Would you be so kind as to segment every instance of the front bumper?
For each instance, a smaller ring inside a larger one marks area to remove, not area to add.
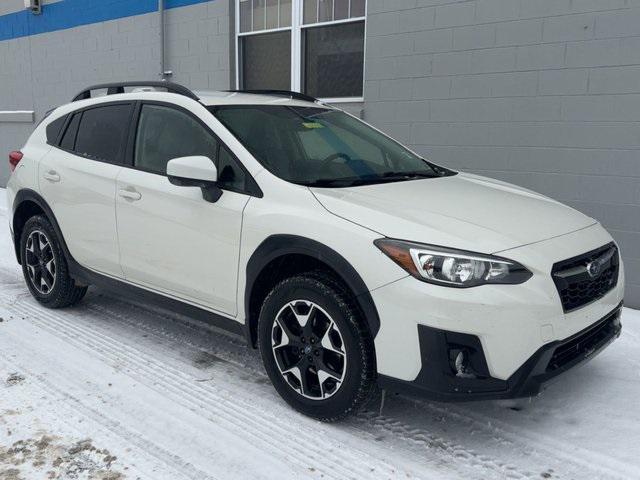
[[[617,308],[589,327],[562,341],[556,341],[546,344],[536,352],[514,373],[506,380],[493,378],[489,373],[484,352],[478,337],[431,328],[423,325],[418,325],[418,336],[423,367],[414,381],[405,381],[383,375],[378,380],[380,387],[391,392],[415,394],[439,401],[463,401],[528,397],[537,395],[545,384],[564,372],[591,359],[621,335],[621,318],[622,303]],[[475,374],[458,375],[450,354],[453,351],[466,351],[469,369]]]
[[[381,326],[375,340],[377,367],[380,378],[398,380],[402,383],[412,383],[420,379],[420,375],[438,366],[422,354],[421,333],[425,327],[453,335],[471,336],[476,339],[478,351],[483,351],[484,376],[501,383],[488,387],[492,392],[508,390],[519,372],[546,347],[563,343],[596,324],[620,305],[624,294],[624,264],[620,263],[617,284],[602,297],[575,310],[565,312],[552,277],[552,269],[556,263],[596,249],[611,242],[613,238],[598,224],[588,228],[534,244],[496,253],[525,265],[533,274],[531,279],[520,285],[488,285],[466,289],[447,288],[422,282],[410,276],[373,290],[371,294],[379,314]],[[530,363],[526,371],[534,371]]]

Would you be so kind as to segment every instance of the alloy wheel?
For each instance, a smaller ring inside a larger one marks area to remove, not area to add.
[[[347,364],[345,342],[338,326],[328,313],[315,303],[307,300],[294,300],[282,307],[274,320],[271,334],[272,350],[280,373],[290,387],[305,398],[315,400],[323,400],[331,397],[338,392],[344,380]]]
[[[56,266],[55,257],[51,243],[45,233],[39,230],[34,230],[29,236],[26,243],[25,254],[25,259],[26,267],[31,284],[40,294],[45,295],[49,294],[54,288],[56,281]]]

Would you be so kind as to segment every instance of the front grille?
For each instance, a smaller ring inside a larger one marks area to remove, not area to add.
[[[575,337],[557,347],[552,356],[546,369],[548,373],[562,368],[576,361],[588,357],[599,349],[620,332],[620,307],[597,324],[582,332]]]
[[[555,264],[552,270],[553,279],[559,293],[564,311],[569,312],[577,309],[599,299],[616,286],[618,278],[619,262],[618,250],[613,242],[600,248]]]

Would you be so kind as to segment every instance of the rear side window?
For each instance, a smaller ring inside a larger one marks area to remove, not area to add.
[[[77,113],[73,115],[73,116],[67,127],[63,136],[60,142],[60,148],[71,151],[74,149],[76,136],[79,123],[82,113]]]
[[[131,104],[118,104],[93,108],[84,111],[79,125],[74,149],[78,154],[87,156],[94,159],[114,163],[123,163],[122,161],[128,130],[131,108]]]
[[[49,123],[46,128],[46,133],[47,143],[52,144],[50,145],[55,145],[58,139],[59,134],[68,116],[65,115]]]

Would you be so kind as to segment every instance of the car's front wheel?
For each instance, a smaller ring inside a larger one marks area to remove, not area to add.
[[[70,277],[67,263],[58,238],[51,224],[46,217],[39,215],[31,218],[27,221],[23,229],[20,242],[21,261],[24,276],[31,293],[38,302],[49,308],[61,308],[73,305],[79,302],[87,292],[87,286],[77,286],[74,279]]]
[[[277,284],[264,301],[260,314],[258,328],[259,347],[266,370],[278,393],[293,407],[304,414],[326,421],[338,420],[359,409],[369,398],[375,386],[375,358],[372,338],[361,314],[348,291],[330,276],[319,271],[286,279]]]

